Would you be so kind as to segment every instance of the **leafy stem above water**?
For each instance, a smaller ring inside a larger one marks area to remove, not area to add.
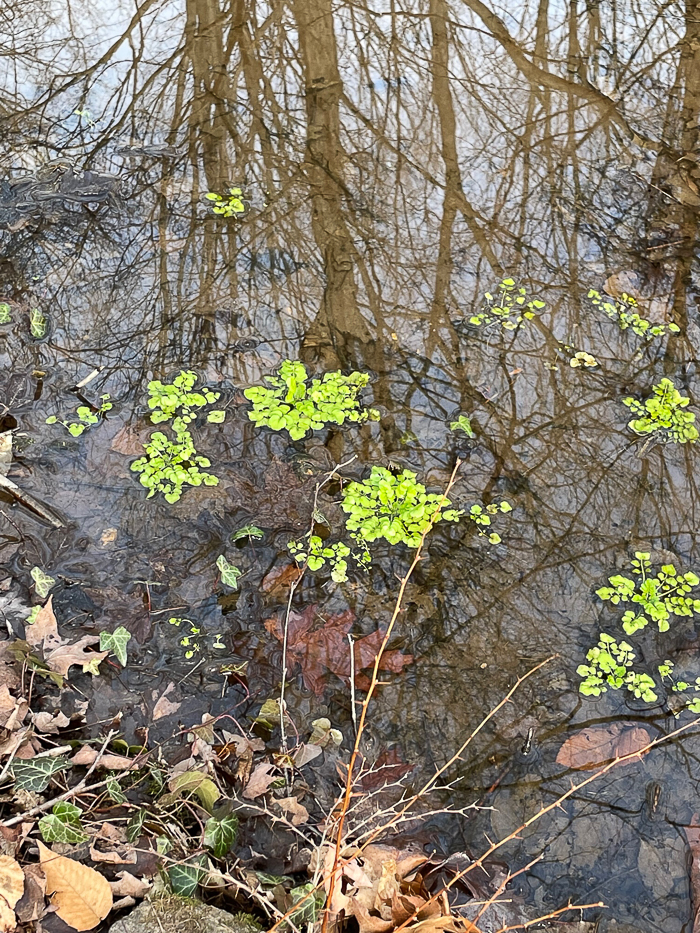
[[[650,321],[640,316],[636,309],[638,305],[636,299],[625,292],[616,299],[601,295],[598,291],[591,289],[588,293],[588,297],[594,305],[619,325],[621,330],[632,329],[635,334],[648,340],[652,339],[657,336],[663,336],[667,330],[673,333],[677,333],[681,330],[675,323],[663,324],[654,324]]]
[[[627,424],[636,434],[644,436],[653,436],[664,442],[695,443],[698,437],[698,429],[694,426],[695,414],[685,410],[689,403],[690,399],[681,395],[671,380],[664,377],[658,384],[654,385],[652,395],[642,403],[631,397],[624,398],[623,402],[637,417]]]
[[[242,190],[236,186],[229,189],[229,196],[223,196],[213,192],[208,192],[205,196],[207,200],[213,202],[212,210],[215,213],[223,216],[230,217],[242,214],[245,210],[244,202],[241,200]]]
[[[529,298],[525,288],[517,285],[513,278],[505,278],[498,284],[496,296],[487,292],[484,297],[484,306],[481,311],[469,318],[470,323],[477,326],[499,323],[505,330],[514,330],[525,320],[531,319],[546,306],[544,301],[536,298]]]
[[[104,394],[100,396],[100,406],[92,408],[87,406],[81,406],[76,409],[76,416],[80,419],[76,422],[61,421],[55,416],[50,416],[46,418],[46,424],[61,423],[73,437],[79,437],[90,427],[98,423],[101,416],[113,408],[109,394]]]
[[[622,623],[625,631],[629,636],[644,628],[651,622],[655,622],[660,632],[668,631],[670,616],[690,616],[694,613],[700,613],[700,599],[691,598],[687,594],[700,582],[700,578],[693,572],[678,574],[673,564],[664,565],[654,577],[651,572],[650,552],[635,552],[635,558],[631,563],[634,579],[620,575],[609,577],[610,586],[598,589],[596,593],[602,600],[609,601],[614,605],[631,602],[641,607],[640,611],[629,609],[623,614]]]
[[[300,440],[311,430],[318,430],[330,423],[342,425],[346,420],[361,423],[370,418],[376,420],[380,414],[374,410],[363,408],[358,398],[360,392],[367,384],[370,376],[355,371],[347,376],[338,371],[324,374],[322,378],[314,378],[310,383],[306,367],[299,361],[284,360],[277,375],[264,377],[271,387],[254,386],[245,390],[244,394],[253,404],[253,409],[248,414],[249,419],[259,426],[266,426],[276,431],[287,430],[293,440]]]
[[[579,689],[584,696],[598,696],[606,692],[608,686],[614,689],[620,689],[623,685],[638,698],[651,702],[657,699],[654,680],[647,674],[630,671],[636,656],[631,645],[625,641],[617,642],[613,636],[601,632],[597,646],[589,650],[586,656],[588,664],[579,665],[577,672],[583,679]]]

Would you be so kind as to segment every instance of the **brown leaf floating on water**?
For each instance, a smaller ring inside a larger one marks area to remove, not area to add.
[[[641,726],[628,727],[620,723],[612,723],[608,725],[596,725],[581,730],[568,738],[559,750],[556,760],[562,766],[574,769],[594,769],[614,759],[639,752],[647,746],[651,740],[649,732]],[[634,762],[635,758],[631,758],[622,765]]]

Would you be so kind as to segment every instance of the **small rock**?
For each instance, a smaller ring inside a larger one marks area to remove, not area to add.
[[[185,930],[195,933],[258,933],[260,927],[252,917],[241,913],[231,914],[221,909],[188,899],[170,895],[164,895],[145,900],[129,914],[109,927],[110,933],[180,933]]]

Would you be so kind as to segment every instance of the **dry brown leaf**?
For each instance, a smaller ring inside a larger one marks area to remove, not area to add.
[[[98,764],[98,768],[105,768],[109,770],[134,770],[143,765],[144,759],[139,757],[138,761],[127,757],[109,753],[103,755]],[[74,765],[83,765],[88,766],[92,765],[98,756],[99,752],[95,749],[86,745],[81,747],[71,760]]]
[[[31,864],[24,867],[23,871],[25,878],[24,894],[15,908],[18,919],[23,923],[28,923],[41,919],[46,910],[45,902],[46,880],[43,870],[39,864]]]
[[[11,933],[17,928],[17,918],[14,910],[8,906],[6,902],[0,899],[0,933]]]
[[[351,915],[355,917],[359,925],[360,933],[386,933],[393,928],[393,924],[391,920],[387,920],[371,915],[368,909],[358,902],[355,898],[351,898],[349,906],[346,910],[349,910]]]
[[[123,870],[117,873],[117,881],[109,882],[113,895],[120,897],[124,897],[143,898],[149,891],[152,885],[142,879],[136,877],[125,870]]]
[[[13,910],[16,904],[22,896],[24,890],[25,878],[21,867],[17,861],[10,856],[2,855],[0,858],[0,895]]]
[[[69,669],[72,665],[80,665],[85,672],[89,666],[93,668],[110,653],[107,651],[95,652],[87,650],[89,646],[100,642],[99,636],[86,635],[74,644],[63,644],[46,654],[45,660],[50,669],[66,677]]]
[[[290,817],[291,825],[298,826],[308,821],[309,817],[309,812],[299,801],[295,796],[280,798],[275,801]]]
[[[243,796],[247,799],[253,799],[266,793],[270,785],[278,778],[269,772],[275,771],[275,766],[261,761],[254,769],[246,786],[243,792]]]
[[[650,743],[651,737],[648,731],[641,726],[627,727],[620,723],[612,723],[608,725],[597,725],[582,730],[569,737],[560,748],[556,761],[562,766],[574,769],[594,769],[616,758],[640,752]],[[634,762],[635,758],[630,758],[625,764]]]
[[[33,714],[32,722],[37,731],[49,734],[58,734],[60,728],[64,728],[70,724],[70,719],[64,715],[61,711],[54,714],[47,712],[41,712]]]
[[[312,761],[322,753],[322,749],[316,745],[307,744],[301,745],[294,755],[294,761],[297,768],[300,768]]]
[[[112,908],[113,898],[111,889],[106,879],[94,869],[66,857],[57,855],[39,841],[40,862],[46,877],[48,895],[61,919],[81,933],[94,928],[106,917]]]
[[[479,928],[470,921],[464,918],[454,918],[448,915],[444,916],[438,916],[424,920],[410,926],[411,933],[480,933]]]
[[[180,702],[173,702],[167,698],[167,694],[176,686],[171,681],[168,685],[162,695],[156,702],[153,711],[152,717],[154,721],[176,712],[181,706]]]
[[[50,596],[45,604],[40,610],[34,623],[26,626],[25,638],[28,643],[34,647],[42,646],[45,652],[59,647],[62,643],[62,639],[58,633],[56,620],[52,604],[53,596]]]

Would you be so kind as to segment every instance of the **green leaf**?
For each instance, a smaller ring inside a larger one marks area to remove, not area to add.
[[[14,761],[12,767],[12,773],[17,789],[29,791],[35,793],[42,793],[48,786],[54,774],[72,767],[69,761],[66,757],[59,756],[54,758],[37,758],[24,761]]]
[[[324,890],[313,890],[317,887],[311,882],[292,888],[290,892],[293,905],[303,901],[300,907],[293,911],[290,915],[291,922],[300,927],[316,922],[326,901]]]
[[[57,416],[53,415],[48,417],[47,417],[45,421],[46,424],[54,424],[58,421]]]
[[[48,575],[37,566],[31,569],[30,574],[31,578],[34,582],[36,592],[40,599],[45,599],[48,595],[50,590],[56,582],[55,578]]]
[[[85,832],[80,820],[82,812],[79,808],[69,802],[60,802],[53,806],[51,814],[40,819],[39,826],[42,836],[47,843],[58,842],[73,844],[79,844],[89,839],[89,834]]]
[[[205,823],[204,845],[211,850],[215,858],[223,859],[236,839],[238,828],[238,817],[234,814],[229,814],[219,819],[212,817]]]
[[[252,524],[243,526],[233,533],[230,540],[235,542],[244,538],[257,539],[262,539],[264,536],[264,532],[258,527]]]
[[[126,668],[127,660],[127,645],[131,638],[131,633],[124,626],[120,626],[112,632],[108,632],[104,631],[100,633],[100,650],[113,652],[122,666]]]
[[[208,413],[207,418],[207,422],[215,424],[220,424],[224,422],[226,414],[225,410],[213,410]]]
[[[127,802],[127,798],[122,790],[118,780],[113,776],[111,776],[106,779],[106,788],[108,793],[113,801],[118,804],[123,804]]]
[[[173,893],[182,897],[193,897],[205,872],[200,860],[169,866],[167,870]]]
[[[240,569],[229,563],[224,555],[220,555],[217,559],[216,566],[220,572],[222,583],[234,589],[238,589],[238,579],[242,573]]]
[[[138,809],[130,819],[126,827],[127,842],[134,844],[142,832],[143,825],[147,815],[147,811],[144,809]]]

